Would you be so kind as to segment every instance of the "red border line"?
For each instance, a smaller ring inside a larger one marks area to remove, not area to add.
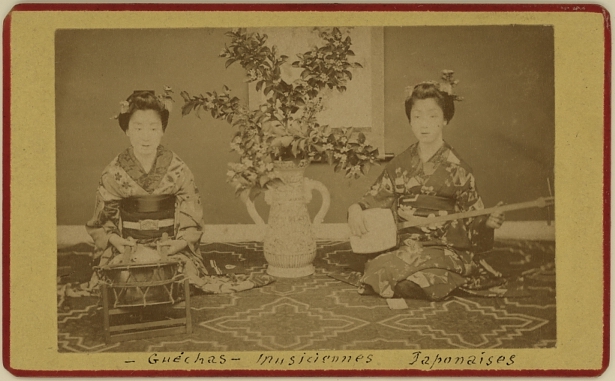
[[[2,178],[3,179],[2,218],[3,229],[2,234],[2,296],[3,304],[2,308],[3,334],[2,353],[3,364],[6,369],[10,370],[10,295],[9,291],[10,283],[10,232],[11,228],[10,223],[10,207],[11,197],[10,180],[11,176],[10,159],[11,150],[10,139],[11,115],[10,111],[11,99],[11,79],[10,66],[11,62],[10,39],[11,13],[5,19],[3,23],[3,123],[3,140],[2,147],[3,151],[2,160],[3,171]]]
[[[602,372],[606,370],[609,364],[610,358],[610,311],[611,259],[610,255],[611,241],[611,133],[611,51],[611,29],[610,16],[607,10],[603,9],[604,29],[605,58],[604,77],[604,132],[603,191],[603,259],[603,298],[603,326],[604,332]]]
[[[564,370],[441,370],[428,371],[410,369],[402,370],[299,370],[294,371],[272,370],[179,370],[59,371],[44,371],[15,369],[10,367],[10,245],[11,181],[10,108],[11,103],[10,38],[11,14],[6,17],[3,24],[3,167],[3,217],[3,260],[3,304],[2,308],[3,326],[3,366],[15,376],[38,376],[64,377],[137,376],[145,377],[156,376],[272,376],[276,377],[319,376],[337,377],[342,376],[538,376],[597,376],[603,373],[609,365],[610,337],[610,260],[611,184],[611,133],[610,129],[611,115],[610,103],[611,99],[611,28],[609,12],[601,6],[593,4],[401,4],[18,4],[10,11],[225,11],[244,11],[279,12],[302,11],[327,12],[373,12],[377,11],[396,12],[428,11],[447,12],[562,12],[601,13],[604,19],[605,57],[604,86],[603,225],[604,297],[603,321],[604,327],[602,369]]]
[[[422,11],[455,12],[553,12],[577,12],[604,13],[605,9],[601,5],[591,4],[308,4],[251,4],[245,3],[235,4],[148,4],[49,4],[17,4],[12,11],[268,11],[284,12],[301,11],[330,12],[344,11],[365,12],[399,12]]]

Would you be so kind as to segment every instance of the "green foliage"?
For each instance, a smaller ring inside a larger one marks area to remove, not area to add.
[[[278,54],[276,46],[267,46],[267,34],[249,33],[241,28],[225,33],[232,41],[220,52],[220,57],[226,58],[225,67],[238,63],[246,70],[246,82],[255,82],[256,90],[264,93],[266,101],[254,110],[250,110],[235,97],[226,85],[220,94],[215,91],[193,96],[185,91],[180,92],[184,102],[182,114],[187,115],[194,111],[199,117],[202,111],[210,113],[213,118],[225,120],[237,129],[231,141],[231,149],[241,155],[238,163],[229,163],[228,179],[235,187],[238,194],[248,190],[251,199],[263,190],[280,182],[273,174],[273,162],[277,160],[294,160],[299,162],[328,161],[336,172],[343,171],[347,177],[357,178],[367,173],[378,155],[378,150],[368,144],[363,133],[354,134],[352,128],[333,131],[328,126],[318,124],[316,114],[323,109],[323,91],[344,92],[353,76],[352,70],[362,68],[359,63],[348,60],[355,55],[351,48],[351,37],[341,32],[338,27],[319,31],[322,44],[296,56],[300,59],[291,63],[293,67],[303,69],[299,77],[288,84],[281,76],[281,67],[288,63],[288,56]]]

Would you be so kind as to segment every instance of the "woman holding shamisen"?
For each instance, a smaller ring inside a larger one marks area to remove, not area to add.
[[[453,71],[443,71],[444,83],[434,82],[423,82],[411,88],[405,102],[405,109],[412,132],[418,141],[388,163],[386,167],[375,183],[359,202],[349,206],[348,223],[352,234],[359,236],[367,232],[362,210],[370,208],[392,208],[398,222],[411,221],[433,215],[449,214],[484,208],[476,186],[472,170],[443,138],[443,132],[453,117],[455,110],[454,102],[461,99],[453,94]],[[504,213],[496,212],[490,215],[419,227],[411,227],[399,231],[401,244],[399,248],[381,255],[366,263],[364,273],[360,280],[359,292],[365,294],[373,291],[385,298],[393,297],[438,300],[444,298],[457,288],[463,285],[479,266],[474,259],[475,254],[490,250],[493,244],[494,230],[503,224]]]

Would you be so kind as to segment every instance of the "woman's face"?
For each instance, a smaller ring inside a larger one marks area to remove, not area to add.
[[[428,144],[440,141],[442,140],[443,127],[447,124],[446,120],[444,118],[443,111],[434,98],[431,98],[415,100],[410,113],[410,123],[412,131],[419,142],[424,144]]]
[[[159,113],[154,110],[137,110],[132,114],[126,134],[129,138],[132,146],[137,154],[148,155],[156,153],[157,148],[160,144],[164,132],[163,132],[161,119]]]

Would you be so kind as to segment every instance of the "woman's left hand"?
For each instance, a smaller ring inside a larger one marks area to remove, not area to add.
[[[167,255],[172,255],[186,248],[187,246],[187,241],[179,239],[180,240],[169,240],[161,241],[159,246],[167,248]]]
[[[497,211],[491,214],[490,214],[488,219],[486,222],[486,226],[493,229],[497,229],[501,227],[504,221],[504,213],[500,211]],[[495,207],[503,205],[503,202],[499,202]]]

